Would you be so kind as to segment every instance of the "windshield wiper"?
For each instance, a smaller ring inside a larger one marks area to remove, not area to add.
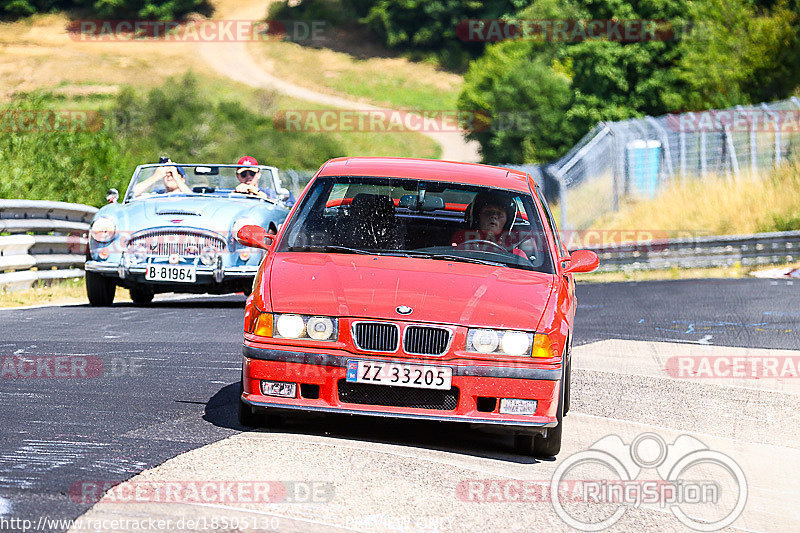
[[[380,255],[380,253],[360,249],[334,245],[301,245],[299,246],[293,246],[288,248],[288,251],[297,252],[297,251],[320,252],[338,252],[373,255]]]
[[[427,252],[422,252],[411,250],[403,250],[397,252],[410,257],[422,257],[437,260],[443,260],[464,262],[494,266],[508,267],[506,263],[478,259],[474,258],[450,254],[435,253]]]

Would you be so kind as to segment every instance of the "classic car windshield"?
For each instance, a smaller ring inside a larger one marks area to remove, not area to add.
[[[153,195],[174,194],[207,194],[228,196],[240,183],[236,176],[237,166],[163,164],[143,166],[134,178],[128,188],[127,198],[139,198]],[[266,191],[276,191],[270,167],[260,167],[261,174],[258,187]],[[178,180],[175,180],[170,176],[153,180],[154,173],[166,171],[173,175],[177,174]],[[186,187],[179,185],[179,180],[182,180]]]
[[[366,177],[324,177],[316,180],[292,218],[278,251],[383,254],[480,263],[553,273],[554,269],[542,223],[530,194],[474,186],[424,180]]]

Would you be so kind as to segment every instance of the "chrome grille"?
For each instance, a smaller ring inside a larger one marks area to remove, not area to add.
[[[128,248],[133,251],[138,246],[145,246],[148,255],[168,255],[175,254],[188,256],[199,255],[205,247],[213,247],[218,253],[224,251],[226,246],[224,240],[214,236],[189,230],[153,230],[136,235],[129,241]]]
[[[397,325],[388,323],[372,322],[357,322],[353,328],[355,344],[360,349],[368,351],[393,352],[397,350],[399,339],[399,329]]]
[[[405,330],[404,343],[404,350],[406,353],[419,355],[441,355],[446,352],[450,339],[451,332],[446,329],[437,327],[415,326],[410,326]]]

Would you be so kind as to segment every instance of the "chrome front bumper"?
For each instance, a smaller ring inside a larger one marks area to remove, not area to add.
[[[124,279],[134,276],[144,276],[148,267],[152,264],[164,265],[170,263],[158,257],[154,262],[152,257],[141,263],[133,263],[123,254],[120,262],[87,260],[85,264],[85,270],[119,278]],[[201,264],[198,257],[192,263],[186,262],[177,263],[176,266],[195,266],[197,277],[211,277],[215,282],[220,283],[226,279],[237,278],[247,278],[254,277],[259,269],[258,265],[249,265],[233,267],[223,267],[222,257],[218,257],[215,265],[209,266]]]

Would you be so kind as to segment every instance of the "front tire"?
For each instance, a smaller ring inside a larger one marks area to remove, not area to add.
[[[244,391],[243,386],[243,376],[240,382],[238,408],[238,421],[240,425],[249,428],[255,428],[264,424],[264,417],[254,412],[254,408],[242,400],[242,396]]]
[[[542,457],[554,457],[560,452],[561,448],[565,399],[568,375],[566,363],[565,364],[560,385],[559,398],[556,416],[557,420],[557,425],[547,429],[547,436],[518,434],[514,438],[514,446],[516,451],[521,454]]]
[[[86,278],[87,297],[91,306],[101,306],[103,307],[112,305],[114,299],[116,288],[116,284],[113,279],[91,271],[86,271]]]

